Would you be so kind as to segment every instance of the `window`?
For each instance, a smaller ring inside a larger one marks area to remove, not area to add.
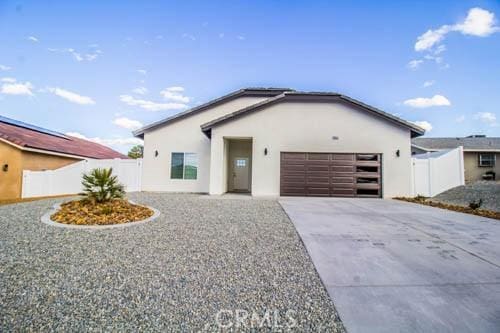
[[[246,165],[246,160],[244,159],[237,159],[236,162],[236,166],[239,167],[245,167]]]
[[[483,154],[479,154],[479,166],[482,167],[491,167],[495,166],[495,162],[496,158],[495,154],[491,153],[481,153]]]
[[[197,154],[193,153],[172,153],[171,160],[171,179],[183,179],[196,180],[197,178],[198,161]]]

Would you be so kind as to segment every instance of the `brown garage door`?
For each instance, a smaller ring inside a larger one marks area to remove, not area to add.
[[[381,154],[331,153],[310,153],[282,152],[281,157],[280,194],[284,196],[333,196],[338,197],[381,197]]]

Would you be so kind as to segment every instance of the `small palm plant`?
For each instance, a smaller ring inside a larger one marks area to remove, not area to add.
[[[83,193],[79,193],[92,203],[100,203],[107,202],[113,199],[123,198],[125,194],[124,186],[118,182],[117,176],[112,176],[112,168],[106,169],[97,168],[92,170],[88,174],[84,174],[82,183],[83,187]]]

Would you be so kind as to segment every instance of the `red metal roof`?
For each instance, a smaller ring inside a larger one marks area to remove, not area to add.
[[[72,155],[89,158],[100,159],[127,158],[128,157],[110,148],[94,142],[62,134],[55,135],[55,133],[50,131],[43,132],[43,129],[35,130],[37,128],[28,124],[10,122],[3,117],[0,120],[0,138],[19,146],[53,152]],[[26,128],[31,126],[33,128]]]

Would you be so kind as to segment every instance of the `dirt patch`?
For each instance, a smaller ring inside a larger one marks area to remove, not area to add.
[[[490,210],[482,209],[474,209],[467,207],[439,202],[433,201],[426,198],[416,197],[417,198],[400,197],[396,197],[392,199],[415,203],[450,210],[470,214],[491,218],[495,219],[500,220],[500,212]]]
[[[26,198],[6,199],[0,200],[0,206],[5,205],[11,204],[28,202],[41,200],[51,198],[57,198],[74,196],[74,194],[68,194],[70,195],[66,195],[46,196],[42,197]]]
[[[140,221],[149,218],[155,213],[149,208],[131,203],[125,200],[118,199],[103,203],[93,203],[83,200],[72,201],[62,204],[60,210],[51,216],[52,220],[63,224],[86,225],[105,225],[120,224]]]

